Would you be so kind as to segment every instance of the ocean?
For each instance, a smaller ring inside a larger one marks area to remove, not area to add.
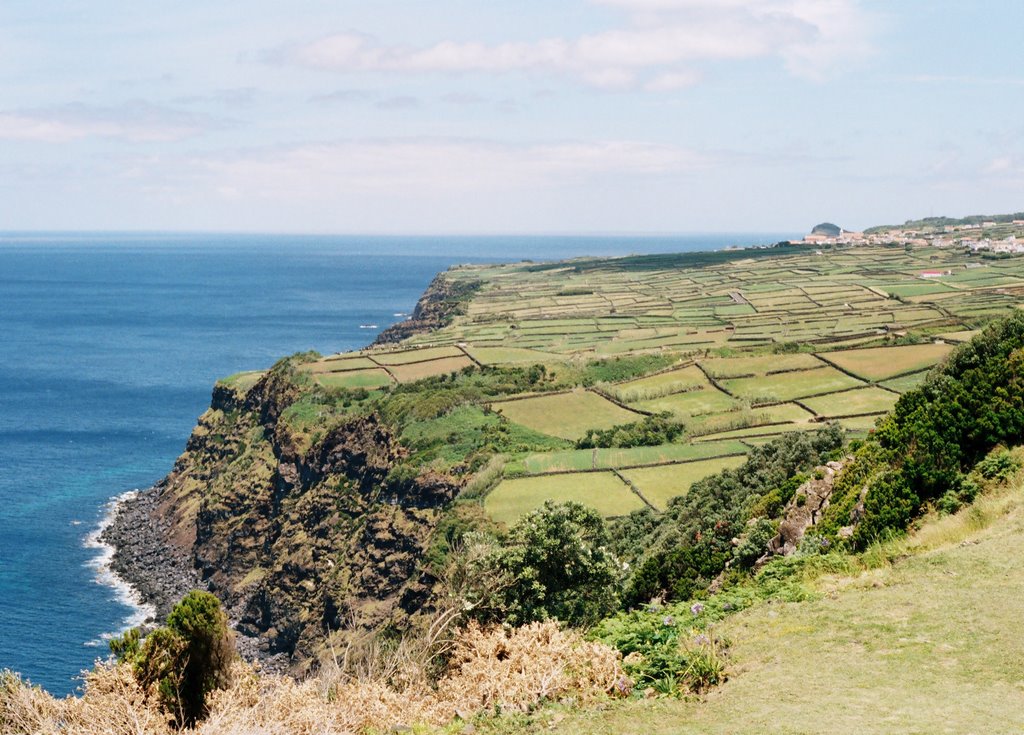
[[[94,540],[115,496],[152,485],[170,470],[218,378],[240,370],[265,368],[284,355],[312,349],[325,353],[359,348],[371,342],[379,331],[410,312],[434,274],[456,263],[709,250],[731,245],[772,243],[796,233],[646,237],[380,237],[336,236],[0,233],[0,668],[12,669],[57,695],[76,691],[79,673],[107,654],[107,639],[139,619],[140,612],[103,566],[105,551]]]

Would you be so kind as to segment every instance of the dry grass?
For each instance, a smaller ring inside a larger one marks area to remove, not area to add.
[[[642,415],[626,410],[590,391],[577,391],[570,393],[544,395],[518,400],[503,401],[492,404],[492,408],[500,412],[510,420],[539,432],[571,440],[579,439],[590,429],[607,429],[617,425],[632,423],[642,419]]]
[[[404,383],[453,372],[457,372],[474,364],[470,359],[460,353],[460,356],[448,357],[422,362],[395,365],[388,367],[398,380]]]
[[[844,369],[867,380],[882,380],[929,367],[943,359],[954,348],[947,344],[922,344],[920,345],[874,348],[826,353],[824,358]]]
[[[415,660],[398,677],[390,663],[373,676],[346,670],[340,665],[327,668],[318,675],[300,682],[288,677],[262,675],[246,664],[236,664],[230,687],[211,696],[209,717],[192,731],[197,735],[332,735],[384,731],[419,724],[440,726],[493,711],[526,711],[544,701],[570,697],[582,703],[629,691],[629,683],[621,669],[620,653],[603,644],[585,641],[577,632],[562,630],[551,621],[513,629],[498,627],[484,630],[475,624],[456,632],[448,644],[449,670],[434,686],[418,669]],[[87,675],[83,697],[57,699],[9,674],[0,675],[0,732],[8,735],[169,735],[175,731],[152,697],[139,687],[127,666],[103,664]]]

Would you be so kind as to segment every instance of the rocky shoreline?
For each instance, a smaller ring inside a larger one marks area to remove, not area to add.
[[[114,549],[110,564],[111,571],[135,590],[143,603],[155,608],[156,618],[146,620],[146,625],[154,625],[165,619],[176,602],[190,590],[206,588],[187,553],[166,543],[168,525],[156,511],[160,497],[160,487],[152,487],[119,502],[111,522],[100,535],[100,540]]]
[[[162,488],[155,486],[118,502],[111,521],[100,535],[99,540],[113,549],[109,570],[137,593],[140,603],[153,609],[156,613],[145,620],[143,627],[150,630],[161,624],[178,601],[192,589],[208,589],[189,553],[167,542],[169,524],[158,511]],[[287,656],[270,654],[265,641],[235,632],[235,646],[243,659],[258,664],[264,672],[285,673],[290,663]],[[238,620],[231,620],[233,628]]]

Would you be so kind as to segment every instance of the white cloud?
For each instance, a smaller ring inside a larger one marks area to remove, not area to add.
[[[215,192],[231,192],[232,198],[321,201],[356,193],[386,194],[388,198],[419,197],[425,192],[455,194],[553,186],[601,177],[681,175],[711,167],[710,158],[675,146],[633,141],[548,142],[525,145],[514,145],[485,140],[439,139],[377,140],[357,140],[301,145],[289,148],[246,151],[214,157],[193,158],[180,174],[191,183],[203,179]]]
[[[27,110],[0,111],[0,139],[50,143],[66,143],[87,138],[116,138],[136,142],[166,142],[187,138],[213,126],[212,120],[142,102],[133,102],[116,107],[97,107],[77,103],[51,108]]]
[[[391,45],[357,32],[340,32],[276,52],[274,58],[309,67],[346,72],[450,73],[467,72],[499,73],[508,72],[556,73],[571,76],[589,85],[608,88],[642,86],[651,91],[666,91],[694,84],[703,64],[726,60],[780,59],[792,74],[820,78],[839,64],[870,53],[873,19],[860,7],[859,0],[593,0],[623,11],[622,26],[577,37],[554,37],[525,42],[486,43],[445,41],[422,47]]]

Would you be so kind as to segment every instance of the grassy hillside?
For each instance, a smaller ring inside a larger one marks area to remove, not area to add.
[[[659,734],[718,733],[743,734],[950,733],[1017,732],[1024,728],[1024,638],[1021,634],[1024,606],[1024,487],[1019,476],[1010,485],[953,516],[929,521],[907,539],[879,546],[860,559],[854,573],[824,576],[809,583],[816,596],[803,602],[762,604],[720,624],[719,634],[728,640],[729,681],[702,699],[632,702],[604,710],[572,713],[553,729],[558,733]],[[495,726],[549,732],[550,711],[531,720]]]

